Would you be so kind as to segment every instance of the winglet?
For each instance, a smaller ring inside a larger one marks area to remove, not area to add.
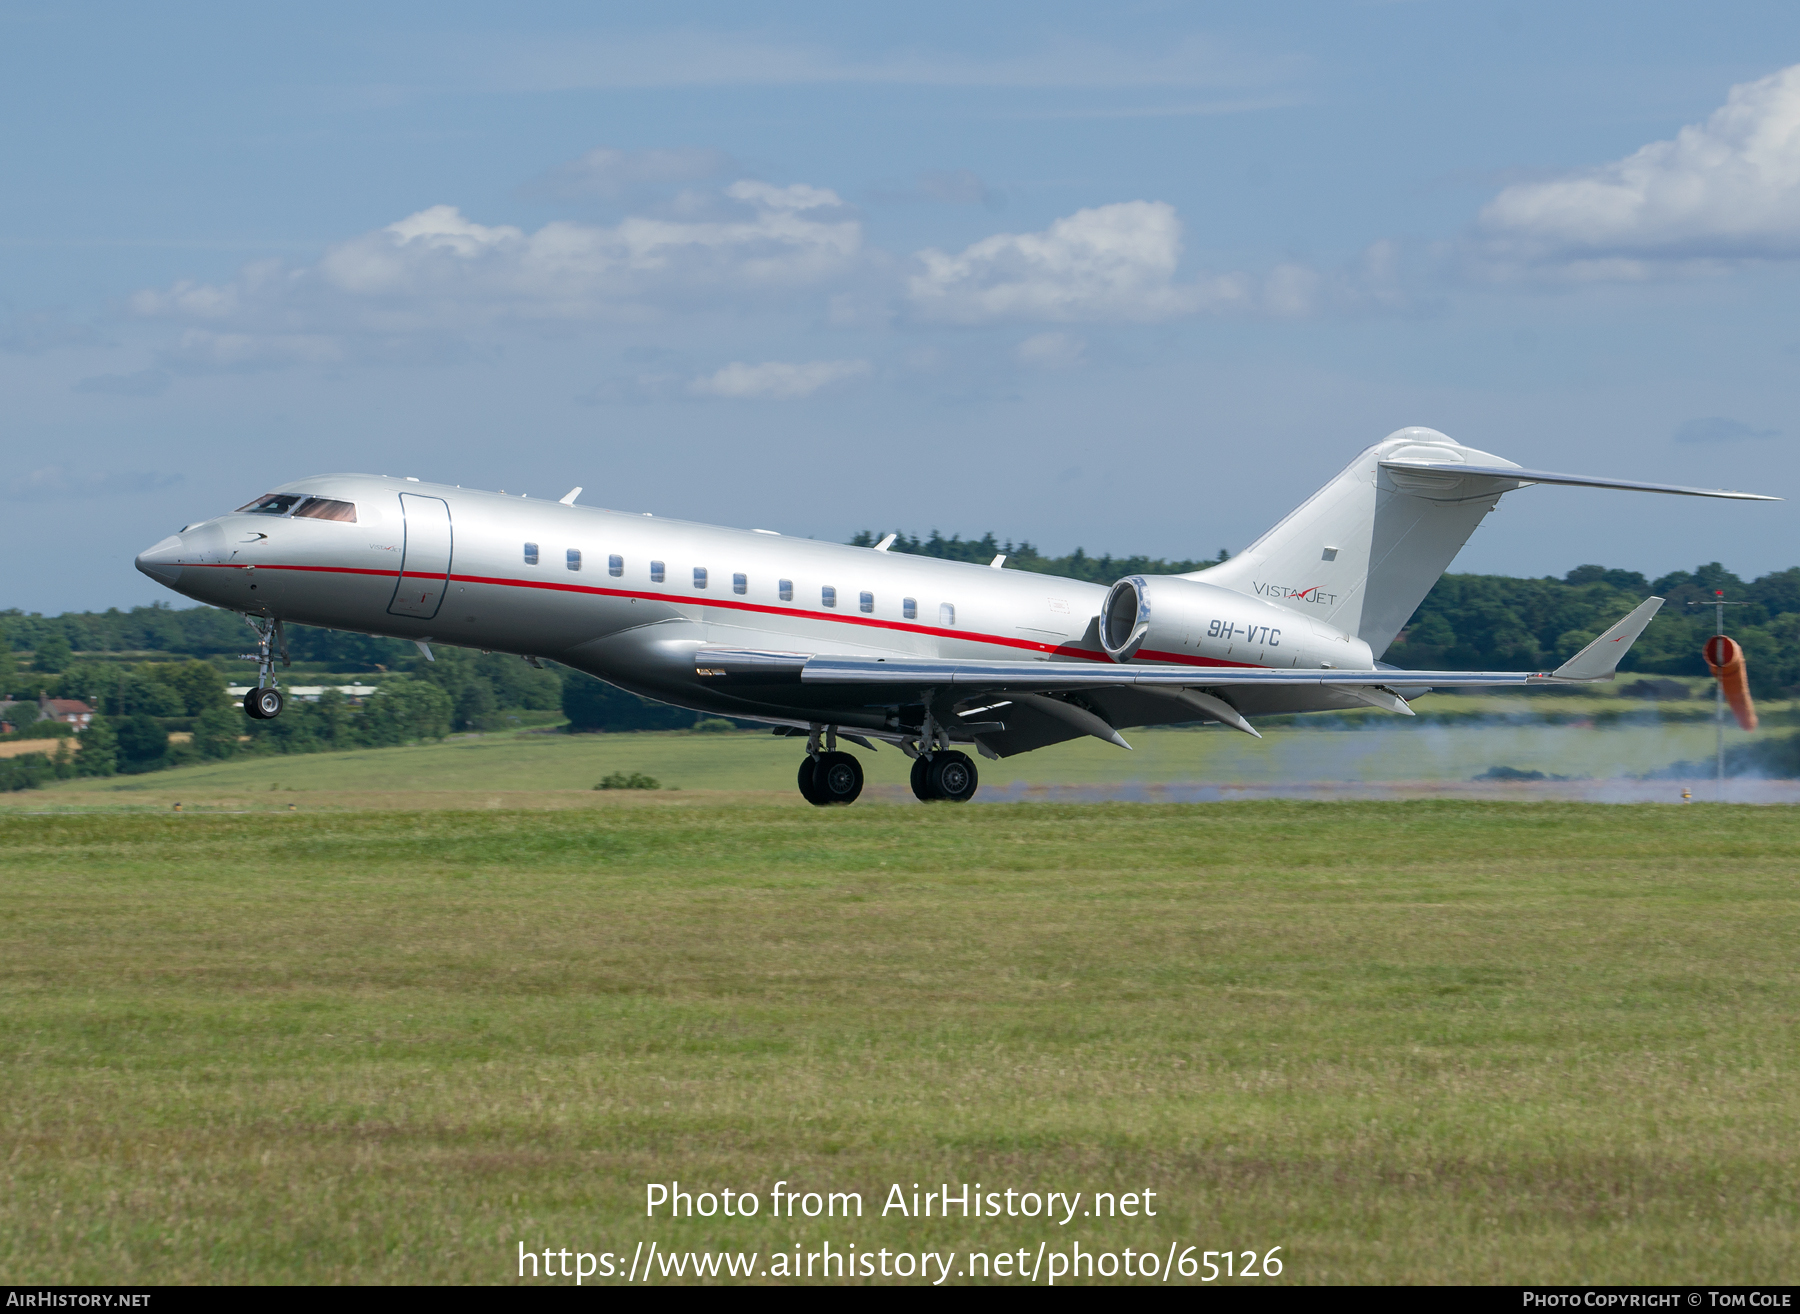
[[[1612,680],[1619,662],[1664,603],[1664,599],[1653,595],[1552,673],[1553,679],[1586,682]]]
[[[571,489],[571,491],[558,501],[564,505],[574,505],[576,499],[584,489],[580,486]]]

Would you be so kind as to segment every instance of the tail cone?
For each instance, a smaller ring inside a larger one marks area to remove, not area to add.
[[[1724,696],[1741,728],[1747,732],[1758,728],[1758,717],[1747,685],[1747,672],[1743,650],[1735,641],[1724,635],[1715,635],[1706,642],[1703,654],[1711,673],[1720,683]]]

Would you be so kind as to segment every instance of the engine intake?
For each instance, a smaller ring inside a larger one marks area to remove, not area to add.
[[[1129,662],[1149,634],[1151,613],[1146,576],[1130,576],[1117,581],[1108,592],[1101,610],[1100,636],[1103,648],[1115,662]]]
[[[1373,658],[1367,644],[1324,623],[1267,600],[1185,577],[1130,575],[1115,582],[1101,605],[1098,630],[1102,647],[1114,661],[1187,662],[1199,666],[1329,667],[1339,669],[1373,668]]]

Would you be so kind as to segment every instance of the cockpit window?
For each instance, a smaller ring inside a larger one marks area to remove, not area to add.
[[[302,499],[302,495],[270,494],[261,497],[251,503],[237,509],[238,514],[260,514],[278,516],[285,515]]]
[[[301,506],[293,512],[294,518],[310,518],[350,523],[357,523],[356,509],[353,503],[337,500],[316,497],[309,499]]]

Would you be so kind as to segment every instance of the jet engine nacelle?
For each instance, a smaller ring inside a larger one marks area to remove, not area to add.
[[[1121,579],[1109,590],[1101,610],[1099,629],[1102,646],[1115,662],[1201,660],[1206,664],[1292,668],[1373,669],[1374,659],[1368,644],[1329,625],[1269,602],[1225,588],[1178,576],[1131,576]]]

